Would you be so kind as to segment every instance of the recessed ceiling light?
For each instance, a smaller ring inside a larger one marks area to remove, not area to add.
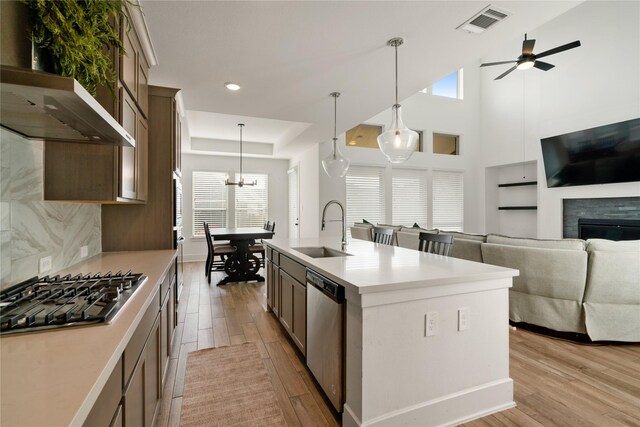
[[[226,81],[225,86],[228,90],[235,91],[239,90],[242,87],[236,83],[231,82],[227,82]]]

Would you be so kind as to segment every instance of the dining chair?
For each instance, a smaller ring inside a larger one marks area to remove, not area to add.
[[[372,235],[373,239],[373,242],[388,245],[393,245],[395,231],[393,228],[377,227],[373,227],[373,231]]]
[[[204,229],[208,252],[207,258],[205,264],[205,272],[209,285],[211,282],[211,271],[219,271],[224,269],[224,264],[227,257],[236,251],[235,247],[228,245],[218,245],[214,246],[212,236],[211,238],[210,229],[208,223],[204,222]],[[218,262],[214,261],[216,256],[221,257]]]
[[[453,235],[437,234],[422,232],[419,235],[419,246],[418,250],[421,251],[439,255],[450,256],[453,246]]]
[[[265,250],[262,240],[260,243],[256,243],[249,246],[249,251],[253,254],[259,254],[260,263],[263,268],[265,264]],[[268,221],[265,223],[264,230],[274,232],[275,228],[275,221],[273,222]]]

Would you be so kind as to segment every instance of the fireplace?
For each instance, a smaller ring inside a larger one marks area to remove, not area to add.
[[[597,238],[617,241],[624,240],[640,240],[640,220],[608,219],[598,219],[578,218],[578,238],[585,239]]]
[[[640,221],[640,197],[614,197],[612,198],[597,198],[563,199],[563,238],[578,238],[581,236],[590,236],[587,234],[580,235],[578,220],[585,219],[607,220],[611,221],[604,224],[598,223],[589,228],[597,230],[599,225],[606,227],[615,227],[619,225],[627,226],[626,221],[631,220],[635,222],[637,228],[637,221]],[[625,231],[625,233],[631,230],[617,230],[614,228],[600,228],[595,235],[589,235],[593,238],[602,238],[605,230],[615,234]],[[635,239],[640,239],[636,233]],[[626,239],[634,239],[633,236]],[[585,234],[590,232],[585,230]]]

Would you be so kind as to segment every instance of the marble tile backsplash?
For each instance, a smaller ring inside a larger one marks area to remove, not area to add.
[[[39,274],[39,259],[48,256],[52,256],[52,270],[46,274],[54,273],[81,261],[79,249],[83,246],[88,246],[88,257],[101,253],[101,206],[97,204],[89,204],[43,201],[43,142],[28,140],[2,128],[0,135],[0,289]]]

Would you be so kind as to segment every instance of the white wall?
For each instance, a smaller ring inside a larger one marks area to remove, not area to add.
[[[424,152],[414,154],[407,162],[394,166],[400,168],[409,168],[456,170],[464,172],[464,224],[465,232],[480,232],[484,226],[483,216],[478,215],[477,208],[483,196],[478,190],[479,175],[481,170],[477,164],[480,154],[480,114],[479,63],[474,63],[464,67],[464,100],[446,98],[419,93],[401,101],[404,124],[413,129],[424,131]],[[339,142],[343,154],[350,159],[352,165],[386,166],[387,189],[391,186],[391,167],[379,149],[344,146],[344,135],[340,135]],[[329,178],[320,167],[320,210],[331,198],[346,203],[345,179]],[[432,154],[433,132],[460,135],[460,155],[456,156]],[[365,122],[387,127],[391,120],[391,108]],[[340,228],[338,224],[330,223],[322,234],[324,236],[340,236]],[[332,149],[331,142],[320,144],[320,160],[330,154]],[[387,222],[391,222],[391,195],[387,194],[386,212]],[[331,212],[331,218],[337,217],[338,212]],[[432,82],[425,82],[426,87]],[[432,179],[429,171],[428,180]]]
[[[319,155],[319,146],[316,144],[290,160],[289,167],[298,166],[299,174],[299,208],[300,212],[299,229],[299,237],[303,238],[318,237],[320,228],[319,199],[319,174],[321,169]],[[289,194],[287,190],[285,197]]]
[[[640,2],[615,2],[586,2],[544,25],[528,32],[528,37],[537,40],[534,52],[539,52],[576,40],[581,40],[581,47],[548,57],[544,60],[557,66],[546,73],[535,69],[524,72],[515,71],[500,81],[492,80],[506,69],[498,66],[483,68],[481,82],[482,162],[485,167],[527,161],[537,161],[539,181],[538,238],[562,238],[562,199],[567,198],[628,197],[640,195],[640,182],[547,189],[540,145],[541,138],[640,117]],[[504,47],[485,59],[489,61],[505,60],[517,56],[523,39],[506,40]]]
[[[186,239],[184,245],[184,255],[186,261],[206,260],[207,251],[205,238],[193,238],[192,211],[192,171],[212,171],[227,172],[231,178],[238,170],[238,157],[231,157],[200,155],[183,153],[182,162],[182,179],[184,204],[183,209],[183,232]],[[288,215],[287,204],[288,184],[287,177],[288,161],[284,160],[257,158],[243,158],[243,172],[268,174],[268,220],[276,222],[276,236],[286,238],[288,234],[287,220]]]

